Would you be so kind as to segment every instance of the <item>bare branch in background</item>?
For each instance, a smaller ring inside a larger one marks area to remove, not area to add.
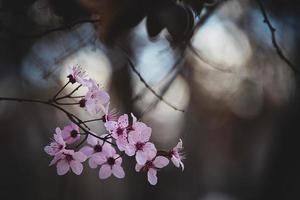
[[[279,57],[296,73],[299,73],[298,69],[294,66],[292,62],[286,57],[278,44],[277,40],[276,39],[276,30],[272,24],[268,16],[265,8],[261,0],[257,0],[259,7],[264,19],[264,24],[265,22],[267,26],[271,33],[272,41],[272,43]]]
[[[184,112],[186,112],[183,110],[178,108],[169,102],[167,101],[152,88],[142,76],[137,70],[133,62],[129,56],[124,49],[120,46],[118,46],[121,50],[125,56],[127,60],[130,67],[133,71],[139,78],[140,80],[149,91],[161,101],[163,102],[170,107],[177,111]]]

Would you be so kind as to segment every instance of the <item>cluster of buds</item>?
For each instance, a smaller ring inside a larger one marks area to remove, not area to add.
[[[74,120],[68,125],[61,129],[57,127],[53,136],[53,141],[43,149],[53,158],[49,166],[56,165],[58,175],[63,175],[71,171],[78,175],[82,174],[83,168],[83,162],[87,161],[90,168],[95,169],[99,167],[99,179],[105,179],[113,175],[118,178],[125,178],[125,173],[122,164],[122,156],[134,157],[136,162],[135,170],[138,172],[147,172],[147,177],[150,184],[154,186],[157,182],[157,171],[163,168],[169,164],[170,159],[175,166],[184,170],[183,158],[182,150],[183,148],[181,139],[173,149],[167,151],[157,150],[154,144],[150,141],[152,129],[144,123],[138,120],[132,113],[129,115],[125,114],[117,116],[115,112],[110,111],[110,97],[108,93],[102,89],[94,79],[89,78],[79,66],[75,66],[71,68],[68,82],[53,99],[58,105],[76,105],[86,110],[89,114],[93,116],[101,114],[101,117],[97,119],[84,121],[78,120]],[[101,135],[87,128],[87,122],[103,122],[107,133]],[[79,84],[79,86],[68,95],[59,97],[59,93],[69,84]],[[87,93],[83,96],[71,96],[81,87],[87,88]],[[76,101],[76,103],[60,103],[58,101],[69,98]]]

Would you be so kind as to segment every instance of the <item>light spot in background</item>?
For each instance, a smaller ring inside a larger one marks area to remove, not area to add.
[[[146,30],[146,25],[144,19],[135,29],[135,36],[133,42],[136,47],[134,50],[136,55],[137,63],[136,67],[143,77],[149,83],[154,84],[158,84],[164,77],[168,75],[169,71],[175,63],[175,58],[173,50],[170,46],[170,43],[166,39],[167,32],[164,29],[155,40],[151,41],[149,39]]]
[[[153,140],[160,144],[164,144],[164,145],[172,143],[171,141],[177,141],[179,137],[185,122],[184,117],[185,119],[185,113],[180,112],[175,110],[171,108],[163,102],[160,101],[151,111],[145,114],[144,121],[149,121],[150,126],[153,127]],[[185,110],[189,104],[189,100],[190,94],[188,86],[185,80],[181,77],[177,77],[171,85],[169,89],[164,96],[165,100],[176,106],[177,108]],[[147,109],[147,107],[157,100],[152,93],[148,92],[139,105],[142,110]]]
[[[70,32],[65,32],[61,31],[46,36],[37,41],[31,48],[31,50],[24,59],[22,65],[22,74],[25,80],[36,87],[43,89],[48,88],[52,88],[58,86],[59,82],[57,79],[58,74],[60,73],[62,62],[70,56],[80,50],[84,47],[89,45],[92,42],[94,42],[96,35],[93,27],[89,24],[84,24]]]
[[[209,62],[215,63],[221,70],[237,71],[244,67],[250,57],[252,53],[250,44],[247,37],[244,32],[238,29],[236,25],[228,21],[222,20],[216,16],[212,16],[208,21],[206,25],[201,28],[196,34],[193,39],[192,43],[199,51],[202,56]]]

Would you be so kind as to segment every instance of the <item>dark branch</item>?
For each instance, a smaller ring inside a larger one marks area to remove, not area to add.
[[[183,110],[178,108],[172,104],[167,101],[154,90],[146,81],[142,76],[137,70],[131,59],[124,49],[120,46],[118,46],[122,51],[126,58],[130,67],[133,71],[139,78],[140,80],[149,91],[161,101],[163,102],[170,107],[177,111],[184,112],[186,112]]]
[[[286,57],[278,44],[276,37],[276,30],[274,26],[272,24],[268,16],[265,8],[261,0],[257,0],[259,7],[264,19],[264,22],[267,26],[271,33],[272,41],[272,43],[279,57],[296,73],[299,73],[298,69],[296,69],[292,62]]]

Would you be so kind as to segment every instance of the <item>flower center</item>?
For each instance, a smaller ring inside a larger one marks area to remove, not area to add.
[[[86,100],[85,99],[81,99],[79,102],[79,106],[83,108],[83,106],[84,108],[86,104]]]
[[[153,162],[151,161],[147,161],[143,168],[141,169],[144,171],[148,171],[149,169],[154,167]]]
[[[118,136],[123,135],[123,129],[119,128],[118,128],[116,132]]]
[[[65,158],[65,159],[69,162],[73,160],[73,156],[68,154],[67,154]]]
[[[113,157],[109,157],[107,161],[108,164],[112,166],[113,165],[115,164],[115,159]]]
[[[102,150],[102,146],[98,144],[94,146],[94,151],[97,152],[101,152]]]
[[[143,143],[138,142],[136,145],[136,149],[138,150],[142,150],[145,144]]]
[[[68,80],[73,84],[77,81],[75,79],[71,74],[66,77],[70,79]]]
[[[79,133],[75,130],[72,130],[70,133],[70,134],[72,138],[76,138],[78,134]]]

